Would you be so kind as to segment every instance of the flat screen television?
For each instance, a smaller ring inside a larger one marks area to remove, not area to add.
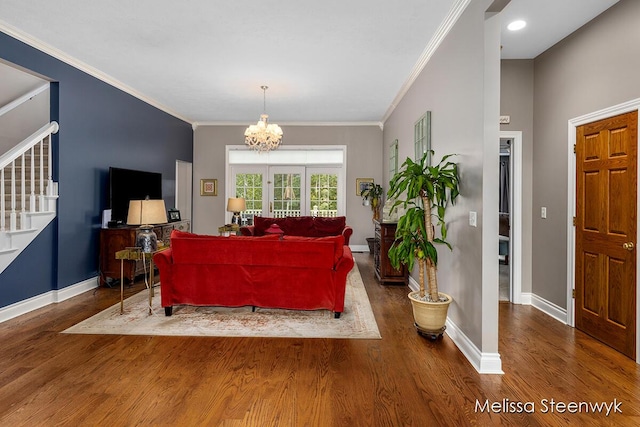
[[[109,172],[109,206],[111,210],[111,221],[121,221],[126,224],[129,204],[129,200],[144,200],[147,196],[151,199],[162,199],[162,175],[161,173],[110,167]]]

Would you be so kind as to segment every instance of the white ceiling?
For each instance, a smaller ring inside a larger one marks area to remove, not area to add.
[[[266,108],[272,122],[280,123],[380,122],[419,64],[428,44],[449,12],[465,0],[405,0],[401,3],[389,0],[327,0],[320,2],[293,0],[245,0],[241,1],[193,0],[186,2],[171,0],[67,0],[60,2],[45,0],[0,0],[0,29],[80,68],[104,79],[189,122],[242,123],[256,122],[263,109],[262,84],[268,85]],[[519,33],[503,34],[503,58],[533,58],[612,5],[618,0],[512,0],[503,13],[504,27],[514,17],[528,20],[529,25]],[[5,89],[0,78],[0,94]]]

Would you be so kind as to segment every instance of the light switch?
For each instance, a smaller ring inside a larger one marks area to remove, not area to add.
[[[547,217],[547,208],[545,207],[541,207],[541,218],[546,219]]]
[[[477,227],[477,212],[473,211],[470,211],[469,214],[469,225],[473,227]]]

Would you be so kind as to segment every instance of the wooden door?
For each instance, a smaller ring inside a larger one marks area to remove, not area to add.
[[[577,172],[576,187],[576,252],[575,315],[576,327],[635,360],[636,310],[636,243],[637,151],[637,112],[631,112],[578,127],[576,138],[576,166]]]

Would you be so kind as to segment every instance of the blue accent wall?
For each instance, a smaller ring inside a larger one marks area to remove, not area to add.
[[[60,124],[60,131],[54,138],[54,178],[59,184],[58,216],[0,276],[0,307],[5,306],[53,290],[67,287],[98,275],[99,236],[102,212],[108,205],[108,170],[110,166],[158,172],[163,174],[163,195],[167,209],[174,206],[176,160],[193,161],[193,131],[191,125],[38,50],[0,32],[0,58],[42,75],[54,82],[51,92],[52,107],[50,116]]]

